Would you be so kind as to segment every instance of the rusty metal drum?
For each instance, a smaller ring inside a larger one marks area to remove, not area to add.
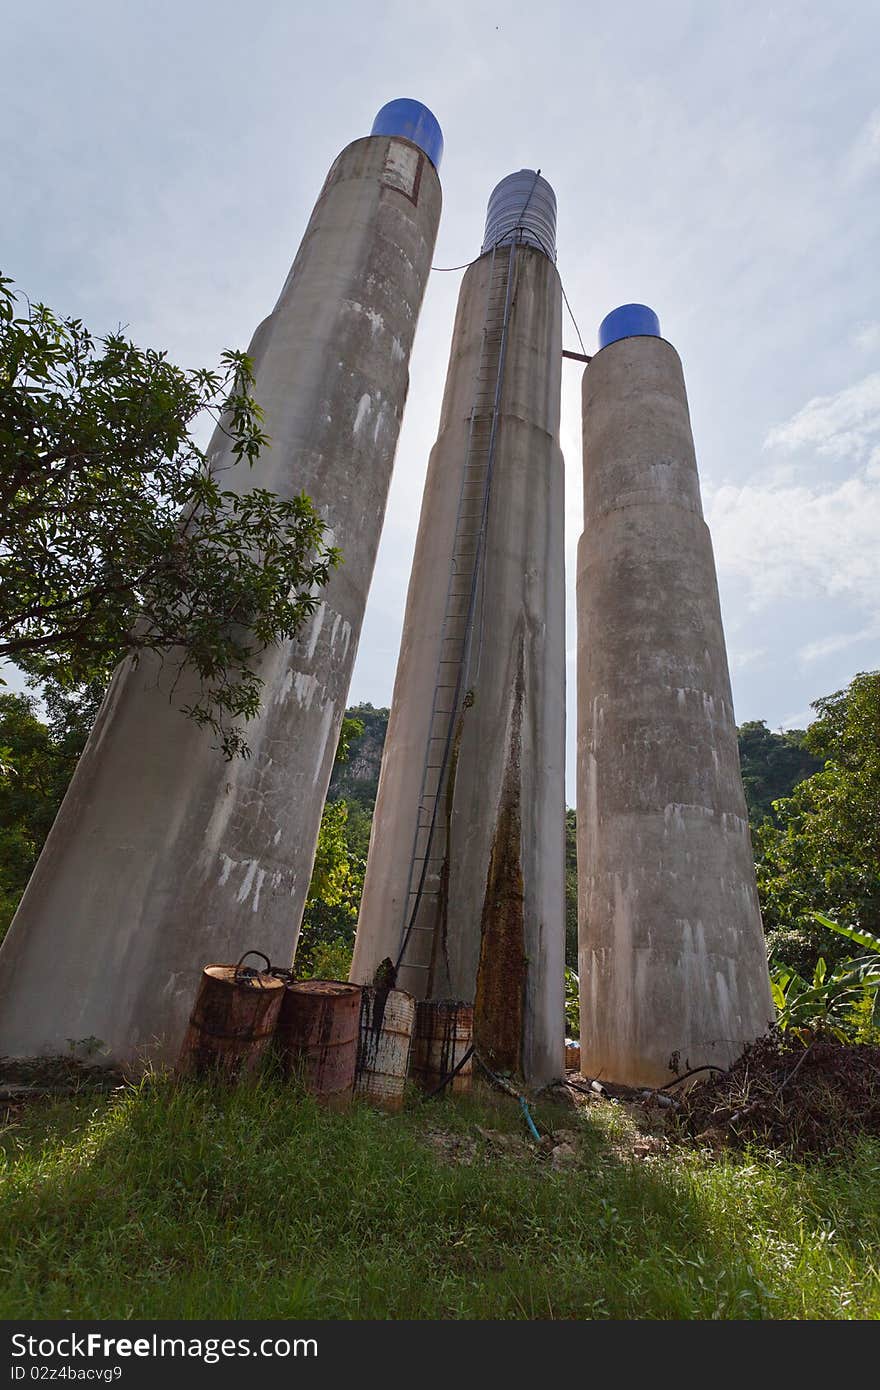
[[[411,1065],[411,1074],[416,1083],[428,1092],[436,1090],[450,1077],[444,1089],[449,1092],[460,1093],[470,1091],[473,1077],[473,1058],[467,1054],[472,1050],[474,1010],[472,1004],[451,1000],[427,1000],[417,1002]]]
[[[365,986],[362,991],[359,1027],[359,1039],[354,1094],[388,1110],[398,1110],[403,1106],[415,1017],[415,999],[403,990]]]
[[[309,1092],[321,1100],[337,1107],[344,1107],[350,1102],[353,1090],[357,1057],[361,1000],[361,986],[340,981],[308,980],[289,983],[285,989],[277,1031],[277,1046],[285,1072],[298,1074]]]
[[[564,1066],[566,1071],[580,1072],[580,1042],[566,1039],[564,1046]]]
[[[275,1034],[284,993],[284,983],[270,973],[269,968],[264,972],[242,967],[241,961],[236,965],[209,965],[203,970],[199,989],[177,1064],[177,1071],[183,1075],[200,1075],[212,1072],[219,1073],[231,1079],[254,1072],[271,1044]]]

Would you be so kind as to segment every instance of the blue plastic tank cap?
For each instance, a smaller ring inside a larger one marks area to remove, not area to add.
[[[633,303],[620,306],[608,314],[599,326],[599,345],[601,349],[620,339],[638,336],[661,337],[659,318],[656,313],[646,305]]]
[[[412,141],[428,156],[435,168],[439,170],[444,148],[442,132],[436,117],[424,104],[412,99],[400,98],[391,101],[381,108],[373,123],[371,135],[399,136]]]

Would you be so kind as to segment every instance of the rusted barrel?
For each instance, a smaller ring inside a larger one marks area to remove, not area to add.
[[[447,1084],[445,1090],[459,1093],[471,1090],[473,1070],[473,1058],[467,1056],[473,1041],[473,1005],[461,1001],[444,1000],[440,1001],[421,1001],[417,1003],[410,1073],[415,1081],[426,1091],[435,1091],[456,1069],[461,1067]]]
[[[338,1107],[350,1103],[353,1089],[358,1045],[361,986],[337,981],[309,980],[289,983],[284,992],[277,1032],[277,1044],[284,1069],[300,1073],[308,1092]]]
[[[579,1072],[580,1070],[580,1042],[566,1039],[564,1047],[564,1062],[565,1070]]]
[[[199,1075],[213,1070],[231,1078],[253,1072],[269,1047],[275,1033],[284,994],[284,982],[269,973],[242,968],[243,956],[237,965],[210,965],[205,968],[177,1065],[178,1073],[185,1075]]]
[[[406,991],[365,986],[362,991],[359,1027],[359,1039],[354,1094],[390,1110],[400,1109],[403,1104],[415,1016],[415,1000]]]

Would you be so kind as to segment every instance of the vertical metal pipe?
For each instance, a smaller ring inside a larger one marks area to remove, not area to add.
[[[773,1017],[711,540],[703,516],[682,366],[672,345],[660,338],[656,317],[642,306],[626,306],[604,322],[598,352],[583,377],[584,529],[578,552],[578,852],[582,1070],[628,1085],[661,1085],[692,1066],[729,1064]]]
[[[271,444],[253,469],[235,462],[221,430],[213,438],[209,453],[227,488],[265,487],[287,497],[303,490],[312,498],[344,560],[321,593],[320,606],[298,640],[265,651],[258,666],[266,685],[261,713],[248,729],[252,758],[226,765],[203,731],[178,712],[199,692],[187,678],[174,687],[174,662],[124,662],[117,673],[0,956],[0,1053],[19,1055],[66,1051],[68,1038],[98,1037],[112,1059],[130,1060],[141,1053],[172,1059],[179,1047],[203,964],[236,958],[253,943],[287,966],[293,955],[382,524],[408,382],[408,363],[439,222],[441,195],[436,167],[443,141],[433,115],[415,102],[392,103],[376,118],[380,132],[349,144],[332,166],[277,304],[250,344]],[[45,991],[47,973],[57,977],[58,987]]]

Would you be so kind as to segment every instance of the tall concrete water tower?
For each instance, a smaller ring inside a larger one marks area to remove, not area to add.
[[[277,304],[255,333],[250,349],[271,444],[252,470],[231,456],[227,436],[218,429],[208,451],[227,488],[243,492],[262,486],[286,497],[305,490],[324,519],[344,561],[321,592],[321,603],[299,639],[266,651],[258,666],[265,683],[263,710],[247,730],[252,757],[226,764],[207,733],[179,712],[200,693],[192,680],[175,681],[176,662],[162,666],[149,654],[119,668],[0,955],[0,1055],[67,1052],[69,1039],[99,1038],[107,1060],[176,1056],[204,963],[234,961],[252,944],[288,965],[293,955],[380,533],[407,388],[410,351],[433,253],[441,206],[438,172],[443,139],[434,116],[417,102],[400,99],[382,109],[369,136],[353,141],[334,161]]]
[[[578,553],[578,860],[582,1070],[616,1082],[654,1086],[707,1063],[726,1068],[749,1041],[764,1033],[773,1015],[711,540],[702,513],[698,475],[681,363],[674,348],[660,337],[657,316],[643,305],[625,305],[607,317],[600,328],[600,349],[583,376],[584,530]]]
[[[474,1001],[475,1042],[490,1066],[539,1083],[560,1072],[563,1041],[564,877],[564,487],[559,435],[561,360],[561,289],[555,263],[556,205],[552,189],[537,173],[525,169],[503,180],[491,195],[482,254],[466,271],[460,292],[438,438],[430,456],[374,819],[351,978],[366,983],[386,956],[398,965],[398,984],[422,998]]]

